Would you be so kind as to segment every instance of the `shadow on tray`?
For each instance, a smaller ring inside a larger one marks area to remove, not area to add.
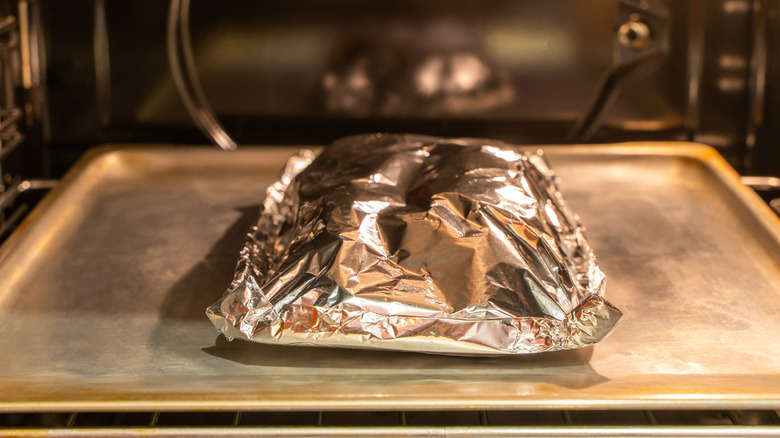
[[[471,373],[482,376],[488,371],[498,380],[506,378],[530,378],[569,388],[585,388],[609,381],[589,365],[594,347],[576,350],[529,355],[490,357],[470,357],[442,356],[419,353],[269,345],[240,341],[228,341],[220,335],[213,346],[206,347],[201,350],[212,356],[248,366],[277,367],[356,369],[391,369],[399,371],[410,370],[424,373],[428,371],[434,376],[440,376],[443,370],[457,371],[459,377]],[[239,251],[249,228],[256,222],[260,206],[246,206],[238,209],[240,216],[202,259],[169,289],[159,311],[162,317],[183,320],[206,320],[205,309],[216,301],[232,280]]]
[[[237,208],[241,216],[233,223],[199,263],[195,265],[180,279],[170,288],[159,310],[161,316],[166,319],[195,320],[206,320],[205,309],[216,302],[229,285],[234,275],[239,253],[250,227],[257,222],[260,206],[255,205]]]
[[[499,381],[509,376],[513,379],[531,379],[569,388],[580,389],[598,385],[609,380],[595,371],[589,363],[594,351],[594,345],[581,349],[529,355],[482,357],[445,356],[406,352],[270,345],[238,340],[230,341],[219,335],[214,345],[201,350],[207,354],[227,360],[249,366],[278,367],[391,370],[402,373],[406,370],[413,370],[418,378],[430,372],[433,377],[442,377],[448,372],[456,372],[459,379],[471,373],[484,377],[487,371]]]

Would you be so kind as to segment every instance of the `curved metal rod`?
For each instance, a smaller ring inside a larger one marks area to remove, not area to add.
[[[626,84],[644,76],[658,67],[668,53],[668,8],[659,0],[616,0],[616,23],[623,23],[617,30],[613,42],[615,51],[612,64],[603,74],[585,111],[572,128],[567,139],[572,142],[586,142],[597,132],[613,102]],[[643,41],[634,39],[634,45],[630,38],[622,39],[620,30],[631,23],[644,26],[646,34]]]
[[[749,187],[753,188],[757,190],[776,190],[780,189],[780,178],[771,176],[743,176],[739,179],[743,184]]]
[[[220,124],[203,91],[196,71],[192,49],[189,28],[189,14],[190,0],[171,0],[167,29],[167,46],[169,63],[175,84],[181,98],[189,114],[201,130],[217,145],[225,150],[235,150],[237,145]]]
[[[571,129],[567,139],[573,143],[583,143],[588,141],[599,129],[609,109],[625,85],[641,77],[656,68],[658,63],[664,58],[664,53],[654,52],[645,57],[636,60],[630,63],[612,67],[603,75],[587,108]]]
[[[95,81],[98,112],[100,124],[107,127],[111,122],[111,80],[109,43],[106,12],[105,0],[95,0],[94,8],[93,46],[95,69]]]

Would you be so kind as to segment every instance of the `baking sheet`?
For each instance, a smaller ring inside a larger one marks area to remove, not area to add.
[[[752,192],[738,183],[737,176],[711,148],[688,143],[644,143],[609,146],[548,147],[548,157],[562,180],[563,194],[588,228],[587,235],[608,278],[607,297],[626,313],[615,333],[598,345],[584,350],[517,357],[487,358],[443,357],[409,353],[288,347],[224,341],[205,317],[203,309],[219,297],[230,280],[245,231],[255,220],[262,195],[294,148],[245,148],[232,154],[210,149],[156,146],[107,148],[83,160],[0,249],[0,411],[92,410],[407,409],[469,409],[703,408],[777,409],[780,405],[780,222]]]

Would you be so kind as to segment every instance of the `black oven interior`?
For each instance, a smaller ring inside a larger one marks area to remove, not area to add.
[[[641,0],[537,1],[363,1],[217,2],[204,0],[187,3],[192,63],[205,96],[227,132],[240,144],[321,144],[343,135],[372,131],[415,132],[438,135],[495,137],[526,144],[675,140],[699,141],[718,148],[741,172],[770,173],[779,169],[775,146],[778,97],[777,35],[778,29],[777,2],[731,0],[719,2]],[[25,154],[30,171],[55,176],[86,148],[105,142],[206,143],[185,109],[171,73],[167,40],[170,4],[157,1],[39,1],[5,2],[5,15],[17,17],[22,6],[27,23],[17,22],[27,38],[10,42],[9,90],[24,113]]]

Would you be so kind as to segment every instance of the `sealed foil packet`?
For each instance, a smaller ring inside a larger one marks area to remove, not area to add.
[[[249,233],[239,259],[235,278],[224,296],[206,311],[210,320],[229,339],[240,338],[263,343],[403,350],[439,354],[474,355],[525,354],[578,348],[597,343],[611,332],[622,313],[603,298],[605,282],[578,218],[564,203],[555,175],[541,153],[522,153],[517,147],[491,140],[438,138],[415,135],[363,135],[338,140],[318,154],[304,150],[289,160],[279,181],[268,188],[259,222]]]

